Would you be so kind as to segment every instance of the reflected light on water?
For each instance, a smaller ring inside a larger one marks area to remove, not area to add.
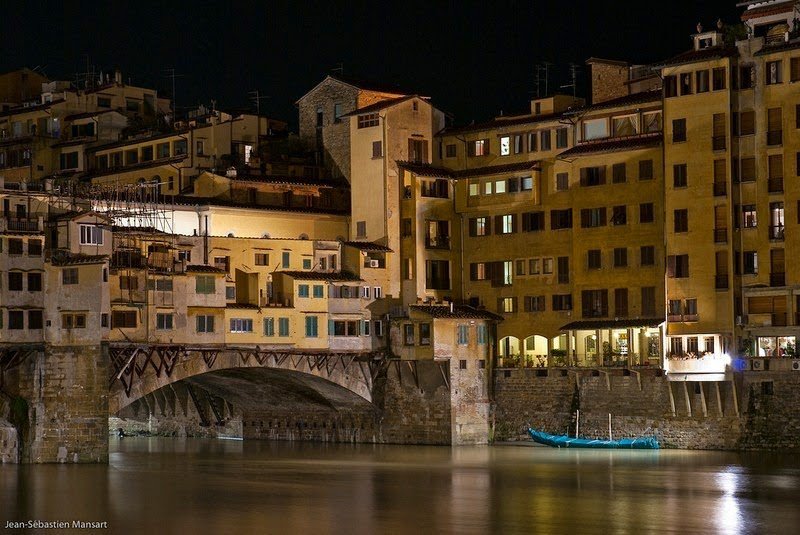
[[[719,501],[719,507],[716,508],[716,524],[721,533],[739,533],[741,528],[741,517],[740,504],[735,494],[739,484],[739,474],[731,468],[716,475],[716,483],[718,487],[723,493]]]

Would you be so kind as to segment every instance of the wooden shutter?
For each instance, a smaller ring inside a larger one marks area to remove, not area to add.
[[[601,302],[602,316],[608,316],[608,291],[606,290],[602,290],[601,293]]]
[[[468,228],[469,236],[474,238],[477,234],[477,222],[476,218],[470,218],[468,222]]]
[[[588,172],[589,172],[588,168],[581,168],[580,171],[580,184],[583,188],[584,187],[588,185]]]
[[[667,275],[670,279],[675,277],[676,262],[676,257],[673,255],[669,255],[667,258]]]
[[[592,296],[591,291],[585,290],[582,293],[582,313],[583,317],[592,317],[591,310],[591,306]]]

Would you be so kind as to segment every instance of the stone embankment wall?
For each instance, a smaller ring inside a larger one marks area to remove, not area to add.
[[[495,440],[528,439],[525,430],[528,424],[555,434],[574,434],[576,409],[580,409],[580,436],[608,438],[608,415],[611,414],[612,438],[640,436],[644,434],[657,436],[665,447],[696,449],[795,449],[800,447],[800,414],[796,409],[800,400],[800,372],[741,372],[734,374],[734,382],[671,382],[655,370],[644,370],[638,378],[635,373],[615,369],[608,375],[592,371],[498,370],[495,379]]]
[[[18,366],[6,373],[5,390],[11,396],[9,421],[16,429],[19,445],[18,452],[20,462],[29,463],[67,462],[71,463],[108,462],[108,356],[107,345],[67,347],[50,346],[29,356]]]

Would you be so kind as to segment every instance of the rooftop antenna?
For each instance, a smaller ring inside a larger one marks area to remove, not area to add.
[[[261,95],[260,90],[256,89],[248,93],[250,100],[254,102],[256,106],[257,118],[257,135],[256,142],[260,143],[261,120],[260,105],[261,100],[272,98],[267,95]]]
[[[184,76],[185,75],[176,73],[174,68],[169,68],[162,70],[165,72],[164,77],[171,78],[172,88],[172,104],[173,122],[176,118],[177,112],[176,83],[176,79]]]
[[[572,88],[573,98],[576,98],[577,82],[577,78],[578,72],[580,67],[574,63],[569,64],[571,82],[568,84],[562,85],[559,87],[563,89],[568,88]]]
[[[549,85],[548,81],[549,77],[549,70],[553,63],[545,62],[535,64],[534,69],[534,82],[536,90],[536,97],[540,98],[547,95],[549,92]],[[544,92],[542,95],[541,89],[542,83],[544,86]]]
[[[344,63],[340,62],[336,64],[337,66],[331,69],[331,72],[337,72],[337,70],[342,77],[344,74]]]

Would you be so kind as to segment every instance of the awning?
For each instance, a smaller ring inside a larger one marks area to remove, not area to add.
[[[665,322],[665,318],[616,318],[614,319],[590,320],[575,321],[560,327],[560,331],[577,330],[618,329],[644,327],[656,328]]]

